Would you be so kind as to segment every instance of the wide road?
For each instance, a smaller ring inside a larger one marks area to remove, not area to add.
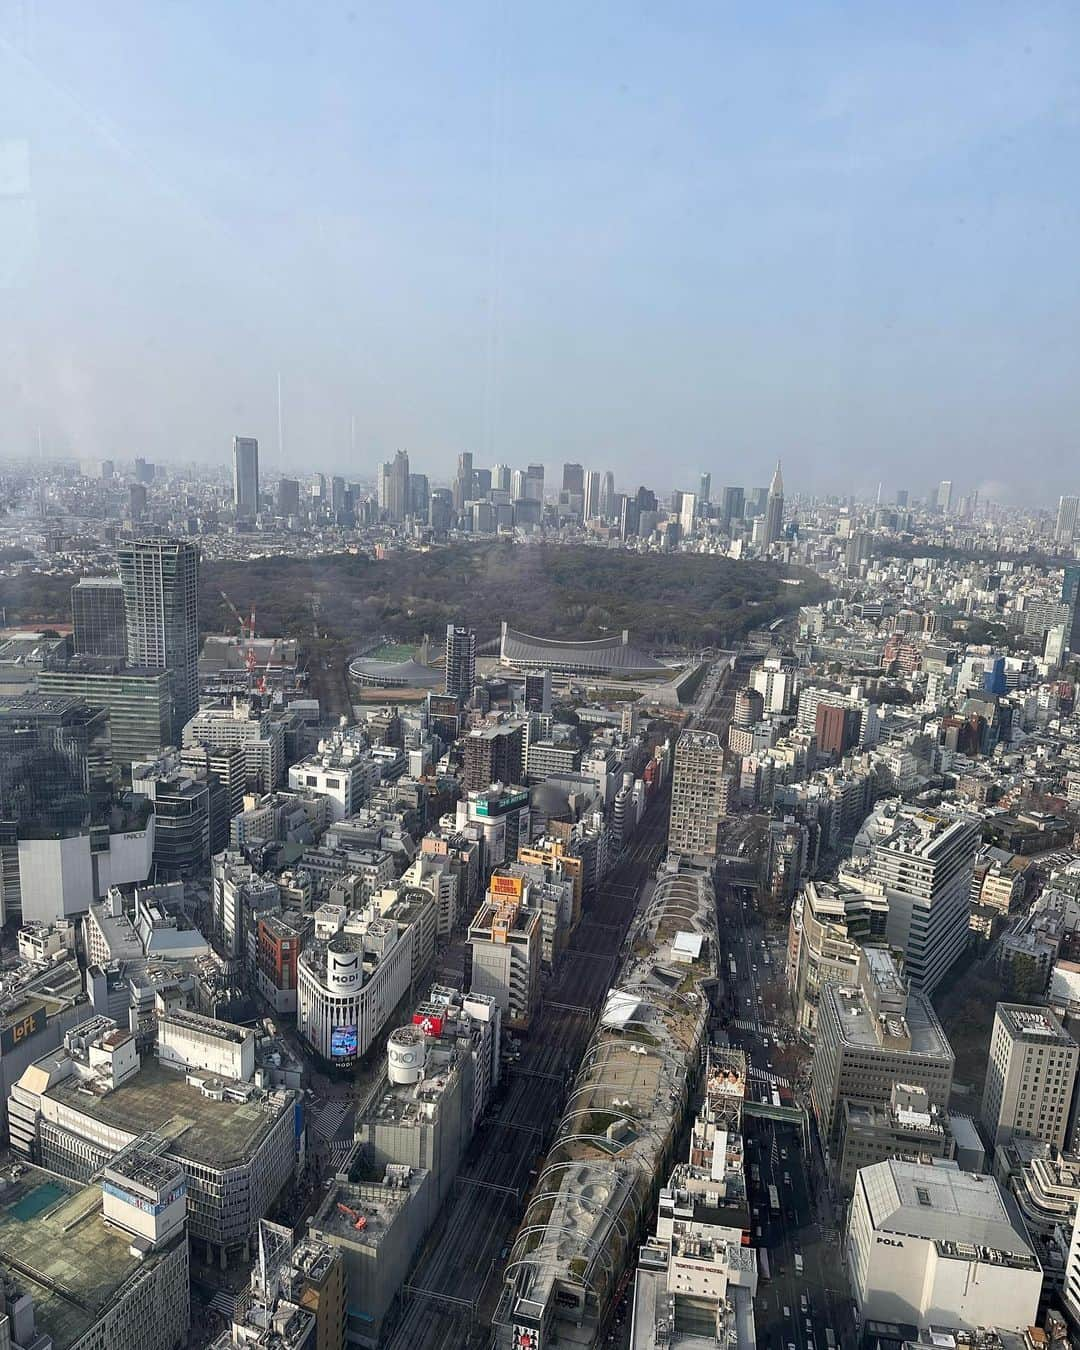
[[[457,1184],[408,1284],[402,1319],[391,1342],[392,1350],[449,1350],[486,1339],[507,1249],[512,1241],[574,1075],[615,972],[629,924],[664,852],[671,790],[667,785],[655,795],[636,835],[595,895],[572,938],[557,978],[546,987],[539,1022],[524,1039],[521,1056],[505,1078],[504,1093],[470,1147]]]
[[[850,1299],[840,1257],[838,1231],[821,1181],[820,1161],[804,1157],[801,1131],[793,1125],[747,1116],[744,1125],[753,1244],[766,1252],[771,1278],[760,1283],[755,1312],[759,1345],[781,1350],[827,1350],[827,1329],[832,1331],[839,1346],[855,1345]],[[769,1094],[776,1083],[787,1085],[777,1058],[778,1044],[792,1039],[791,1014],[783,991],[785,944],[780,934],[766,934],[753,885],[719,885],[718,912],[729,991],[724,1019],[729,1040],[746,1052],[752,1091]],[[772,1209],[769,1187],[775,1186],[780,1207]],[[729,974],[732,957],[737,970],[733,982]],[[801,1259],[802,1271],[796,1269],[796,1255]]]

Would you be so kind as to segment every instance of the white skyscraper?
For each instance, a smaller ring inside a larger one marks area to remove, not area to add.
[[[1070,545],[1075,537],[1078,515],[1080,508],[1080,497],[1063,495],[1059,499],[1059,505],[1055,533],[1055,541],[1062,544]]]

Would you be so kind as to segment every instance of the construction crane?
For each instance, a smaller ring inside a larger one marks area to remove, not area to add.
[[[223,600],[234,617],[239,627],[241,641],[248,636],[247,623],[235,605],[226,592],[223,589],[220,593]],[[252,611],[251,623],[252,637],[254,633],[254,608]]]

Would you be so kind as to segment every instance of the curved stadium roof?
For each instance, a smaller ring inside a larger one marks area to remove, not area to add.
[[[502,664],[520,668],[544,668],[582,674],[658,674],[669,670],[662,662],[630,644],[628,631],[624,630],[621,635],[593,638],[574,641],[539,637],[512,629],[503,621],[500,653]]]
[[[352,659],[348,667],[350,677],[361,685],[391,688],[441,688],[444,682],[443,670],[426,665],[411,658],[402,662],[385,661],[363,656]]]

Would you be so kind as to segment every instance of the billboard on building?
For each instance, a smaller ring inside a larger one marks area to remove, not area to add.
[[[413,1024],[418,1026],[425,1035],[437,1037],[442,1036],[443,1026],[443,1018],[437,1014],[417,1012],[413,1016]]]
[[[331,1031],[331,1057],[335,1059],[355,1058],[357,1053],[357,1026],[353,1024],[333,1027]]]
[[[489,889],[491,896],[505,898],[509,897],[520,899],[522,895],[524,886],[524,878],[516,876],[493,875],[490,880]]]

